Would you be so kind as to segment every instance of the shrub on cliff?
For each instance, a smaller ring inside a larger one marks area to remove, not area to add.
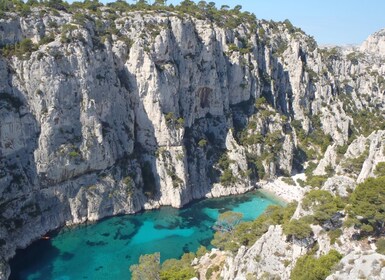
[[[171,280],[190,279],[198,276],[193,267],[191,267],[191,263],[196,256],[194,253],[187,253],[182,256],[180,260],[174,259],[169,259],[165,261],[161,266],[160,263],[160,253],[157,252],[153,254],[143,255],[140,256],[139,263],[131,266],[130,270],[132,274],[131,280]]]
[[[212,241],[212,245],[217,248],[230,251],[235,252],[243,245],[248,247],[252,245],[265,233],[266,233],[270,225],[274,225],[287,223],[293,215],[297,205],[296,203],[289,203],[286,207],[276,206],[269,206],[264,213],[255,220],[250,222],[243,222],[237,225],[232,232],[216,232]]]
[[[330,192],[322,190],[312,190],[304,197],[302,205],[305,210],[312,210],[314,219],[317,223],[321,224],[331,219],[334,214],[339,211],[343,209],[344,205],[340,198],[333,196]]]
[[[187,279],[191,279],[197,276],[197,274],[191,265],[192,262],[195,257],[195,254],[191,253],[187,253],[182,256],[180,260],[174,259],[170,259],[165,261],[162,265],[160,273],[160,280],[174,280]]]
[[[283,225],[283,230],[284,234],[293,239],[300,239],[298,240],[304,239],[310,237],[313,233],[311,228],[308,222],[304,219],[298,219],[300,220],[293,219]]]
[[[136,280],[151,279],[158,280],[161,278],[159,277],[160,271],[160,253],[153,253],[155,254],[144,255],[140,256],[139,263],[130,267],[130,270],[132,274],[132,280]]]
[[[331,250],[329,253],[318,258],[311,255],[305,255],[301,257],[297,260],[296,264],[291,273],[290,280],[317,280],[326,279],[327,276],[331,274],[333,267],[341,260],[343,256],[335,250]]]
[[[376,243],[376,248],[377,246],[376,252],[381,254],[385,255],[385,239],[383,238],[381,239],[379,239]]]
[[[377,178],[370,178],[356,187],[349,200],[349,205],[347,208],[351,221],[355,226],[361,228],[361,235],[376,234],[380,234],[384,232],[385,228],[385,176]]]
[[[377,165],[375,170],[374,173],[377,176],[385,176],[385,162],[379,162]]]

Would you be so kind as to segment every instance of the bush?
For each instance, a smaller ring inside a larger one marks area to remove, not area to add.
[[[32,52],[36,51],[39,47],[33,43],[31,39],[27,38],[14,45],[8,45],[4,47],[1,51],[4,56],[9,57],[15,55],[20,59],[29,59]]]
[[[330,243],[333,244],[335,244],[336,240],[342,235],[342,230],[340,229],[334,229],[336,230],[332,230],[328,232],[328,235],[330,239]]]
[[[230,169],[225,169],[220,177],[220,181],[223,186],[229,186],[236,183],[237,179],[233,174],[233,173]]]
[[[342,164],[342,168],[343,166],[345,172],[351,173],[358,174],[360,173],[363,165],[368,156],[368,150],[366,150],[359,156],[355,158],[349,158]]]
[[[335,197],[327,191],[321,190],[312,190],[305,196],[303,200],[302,205],[305,210],[312,210],[314,219],[317,223],[321,224],[330,219],[331,219],[334,214],[343,209],[344,205],[339,197]]]
[[[379,162],[376,167],[375,171],[374,172],[375,175],[380,177],[381,176],[385,176],[385,162]]]
[[[135,265],[133,265],[129,268],[132,274],[131,280],[155,279],[159,279],[160,267],[160,253],[155,253],[151,255],[141,255],[139,260],[139,264]]]
[[[383,238],[378,240],[377,239],[376,246],[377,247],[376,252],[384,255],[385,255],[385,239]]]
[[[207,252],[208,254],[208,251],[206,247],[201,245],[196,252],[196,257],[199,258],[206,254]]]
[[[321,188],[325,182],[326,182],[327,178],[326,176],[322,176],[316,175],[318,176],[311,176],[307,178],[306,183],[308,185],[312,186],[314,188]]]
[[[346,152],[348,148],[348,145],[341,145],[337,146],[337,153],[340,155],[344,155]]]
[[[198,146],[202,148],[206,146],[207,144],[207,140],[206,139],[202,139],[198,142]]]
[[[211,279],[212,276],[214,272],[218,272],[220,269],[221,268],[217,265],[213,266],[210,266],[207,270],[205,276],[207,280]]]
[[[292,177],[285,177],[281,179],[283,180],[282,181],[289,185],[296,186],[296,184]]]
[[[227,250],[232,252],[236,252],[242,245],[249,247],[255,243],[264,233],[266,233],[270,225],[282,224],[288,222],[294,213],[297,206],[297,203],[291,203],[284,207],[272,205],[268,207],[264,213],[255,220],[251,222],[243,222],[237,225],[232,233],[222,232],[216,232],[213,239],[211,243],[215,247],[223,250]]]
[[[300,220],[293,219],[283,225],[283,233],[289,237],[289,238],[293,238],[301,240],[310,237],[313,233],[311,228],[309,224],[303,219],[298,219]]]
[[[343,256],[335,250],[331,250],[329,253],[318,258],[318,259],[313,256],[309,255],[305,255],[299,258],[296,264],[291,273],[290,280],[319,280],[324,279],[331,274],[333,267],[341,260]]]
[[[72,151],[67,154],[72,158],[76,158],[80,156],[80,155],[78,151]]]
[[[187,253],[182,256],[180,260],[174,259],[169,259],[165,261],[162,265],[160,272],[160,280],[172,280],[189,279],[193,278],[197,276],[197,274],[191,265],[192,260],[196,257],[193,253]]]
[[[349,209],[348,207],[349,216],[352,220],[352,221],[356,226],[361,228],[361,234],[365,235],[374,233],[379,234],[384,230],[385,226],[385,176],[375,178],[370,178],[357,186],[350,197],[349,202]]]

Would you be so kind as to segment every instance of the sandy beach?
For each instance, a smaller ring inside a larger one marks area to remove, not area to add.
[[[298,174],[290,178],[294,179],[295,185],[288,184],[281,179],[286,177],[280,177],[272,181],[266,181],[259,184],[261,191],[272,195],[277,197],[277,198],[286,202],[300,201],[306,192],[306,188],[302,188],[297,182],[297,179],[305,179],[305,174]]]

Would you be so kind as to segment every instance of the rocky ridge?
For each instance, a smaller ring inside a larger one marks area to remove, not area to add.
[[[18,248],[27,246],[33,240],[58,227],[96,220],[108,216],[170,205],[179,208],[193,199],[242,193],[256,187],[261,179],[268,180],[302,171],[309,161],[317,162],[316,174],[323,175],[329,166],[335,168],[337,174],[328,180],[323,188],[344,194],[346,188],[339,189],[341,179],[350,188],[352,182],[359,182],[372,175],[376,164],[384,160],[384,128],[382,123],[384,112],[385,69],[381,61],[371,55],[379,52],[380,43],[365,43],[359,50],[346,53],[338,49],[319,49],[313,39],[287,22],[279,23],[260,21],[244,22],[233,29],[212,21],[165,11],[155,13],[150,11],[121,12],[102,6],[99,13],[85,12],[88,17],[80,17],[79,13],[48,9],[42,13],[35,9],[25,16],[10,12],[0,19],[0,44],[3,50],[0,59],[0,221],[0,278],[7,278],[9,271],[6,262]],[[354,160],[361,156],[364,164],[360,167],[349,166],[349,159]],[[279,240],[279,226],[268,231],[266,242],[274,235]],[[259,252],[257,243],[252,251],[238,253],[245,258]],[[367,42],[380,42],[384,37],[374,34]],[[222,272],[233,277],[234,272]]]

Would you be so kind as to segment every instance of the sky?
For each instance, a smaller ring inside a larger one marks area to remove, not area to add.
[[[329,44],[338,45],[360,44],[371,34],[385,27],[385,0],[240,0],[236,1],[226,0],[206,0],[206,2],[215,2],[217,7],[224,5],[228,5],[232,7],[236,5],[241,5],[244,11],[248,11],[254,13],[257,18],[270,20],[281,21],[288,19],[296,26],[315,38],[319,45],[325,45]],[[168,0],[166,4],[177,4],[181,0]],[[148,0],[151,4],[153,0]],[[134,1],[127,0],[129,3]]]

